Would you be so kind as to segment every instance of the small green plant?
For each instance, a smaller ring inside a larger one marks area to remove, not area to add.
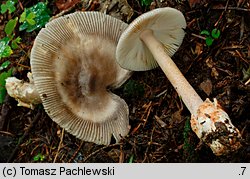
[[[141,5],[147,7],[151,4],[153,0],[141,0]]]
[[[34,12],[27,13],[27,9],[26,8],[22,14],[21,14],[19,22],[24,23],[25,21],[30,25],[34,25],[36,22],[34,19],[36,16]]]
[[[192,131],[190,121],[187,117],[185,124],[183,134],[184,142],[183,147],[183,151],[184,157],[186,161],[187,162],[191,162],[196,160],[195,155],[195,148],[193,144],[191,143],[190,138],[190,134]]]
[[[127,163],[133,163],[134,159],[134,155],[131,155],[129,159],[129,162]]]
[[[17,2],[17,0],[9,0],[4,4],[5,3],[1,4],[1,13],[3,14],[8,11],[9,14],[13,13],[16,9],[15,5]]]
[[[13,19],[9,20],[7,24],[5,26],[4,30],[8,37],[9,36],[13,33],[13,32],[17,24],[18,18],[17,16],[15,19]]]
[[[9,57],[13,52],[13,50],[18,48],[18,44],[22,41],[20,37],[15,37],[15,32],[14,32],[18,22],[20,23],[19,29],[20,31],[25,30],[28,32],[31,32],[35,30],[43,27],[49,20],[50,16],[50,12],[48,8],[47,9],[47,4],[43,2],[40,2],[35,5],[29,8],[26,8],[20,16],[20,20],[19,17],[17,17],[10,19],[7,23],[4,28],[6,35],[7,36],[2,39],[0,39],[0,59],[5,57]],[[18,0],[8,0],[7,2],[1,5],[1,13],[6,13],[8,10],[10,14],[16,10],[15,5],[17,1]]]
[[[202,32],[199,34],[204,35],[206,36],[205,42],[206,40],[206,45],[209,46],[211,46],[213,44],[214,40],[219,38],[220,36],[220,30],[216,28],[214,28],[211,32],[211,33],[207,30],[200,31]]]
[[[243,81],[244,81],[250,78],[250,65],[247,70],[243,68],[242,72],[243,74]]]
[[[10,19],[5,26],[4,30],[7,36],[2,39],[0,39],[0,59],[5,57],[9,57],[13,52],[13,48],[14,49],[18,48],[18,44],[21,42],[21,38],[20,37],[14,38],[15,37],[14,30],[17,24],[18,18],[17,16],[15,19]]]
[[[3,63],[2,64],[0,67],[0,71],[7,68],[10,64],[11,62],[8,60]]]
[[[14,35],[14,30],[16,26],[18,21],[18,17],[14,18],[16,19],[10,19],[5,26],[4,30],[7,36],[0,40],[0,60],[3,57],[8,57],[13,53],[12,49],[14,49],[18,48],[18,44],[21,42],[21,38],[20,37],[14,38],[15,34]],[[9,46],[9,44],[11,41],[11,46]]]
[[[29,8],[25,8],[23,12],[20,16],[21,17],[14,17],[7,22],[4,28],[4,31],[6,35],[4,38],[0,39],[0,59],[10,57],[14,50],[18,48],[20,43],[22,39],[19,37],[15,37],[15,32],[17,24],[20,23],[19,30],[19,31],[26,30],[26,32],[31,32],[35,30],[43,27],[49,20],[50,16],[50,12],[48,8],[47,7],[47,3],[45,2],[40,2]],[[5,98],[6,94],[5,84],[6,84],[5,80],[12,75],[12,69],[11,67],[8,71],[4,71],[0,73],[0,104],[2,104]],[[3,14],[7,12],[10,14],[16,11],[16,7],[15,6],[18,1],[16,0],[9,0],[1,4],[0,9],[1,13]],[[8,61],[3,62],[1,66],[0,67],[0,71],[1,71],[8,67],[10,63],[10,61],[6,60]]]
[[[10,68],[6,73],[5,71],[0,74],[0,103],[1,105],[4,101],[6,94],[7,90],[6,92],[5,86],[6,82],[5,80],[12,75],[12,68]],[[1,71],[5,69],[10,65],[10,61],[5,61],[0,67],[0,71]]]
[[[35,156],[34,156],[33,160],[37,162],[40,162],[44,161],[45,157],[45,156],[40,153],[39,153]]]
[[[22,13],[20,17],[19,22],[22,23],[19,28],[20,31],[25,30],[27,31],[25,32],[31,32],[37,29],[39,29],[41,28],[49,21],[50,17],[50,11],[47,7],[47,4],[43,2],[40,2],[35,5],[29,8],[25,8],[24,12]]]
[[[0,59],[5,57],[9,57],[13,52],[10,46],[9,45],[10,39],[8,37],[4,37],[6,38],[0,39]]]
[[[123,92],[127,97],[140,97],[144,95],[144,89],[143,85],[134,80],[130,80],[124,85]]]

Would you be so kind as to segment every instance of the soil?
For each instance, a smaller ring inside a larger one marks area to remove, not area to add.
[[[169,162],[180,163],[188,162],[215,163],[250,162],[250,72],[250,3],[246,0],[218,0],[214,1],[204,0],[183,0],[153,1],[149,7],[142,6],[139,0],[121,1],[115,0],[103,1],[99,0],[87,1],[76,1],[58,0],[49,2],[48,6],[51,10],[53,18],[77,11],[101,11],[129,23],[142,14],[152,9],[164,7],[172,7],[181,11],[184,15],[187,22],[186,34],[181,46],[172,58],[190,83],[201,97],[203,99],[215,97],[228,114],[232,122],[239,130],[242,136],[242,147],[238,150],[227,155],[215,156],[209,147],[200,141],[190,127],[190,114],[173,87],[160,68],[141,72],[135,72],[129,80],[120,88],[114,91],[126,101],[129,107],[130,114],[129,118],[131,127],[129,134],[116,144],[114,139],[110,145],[105,146],[79,140],[59,127],[46,113],[41,105],[37,106],[34,110],[17,106],[17,102],[7,95],[5,101],[1,106],[0,127],[0,162],[56,162],[119,163],[165,163]],[[39,30],[28,33],[16,30],[16,35],[21,37],[22,41],[19,48],[8,58],[1,59],[1,63],[7,59],[11,61],[11,67],[15,68],[13,75],[22,80],[27,80],[26,74],[30,71],[29,56],[35,38]],[[214,40],[211,46],[206,45],[204,38],[200,33],[204,30],[211,31],[215,28],[220,29],[221,33],[219,38]],[[22,11],[21,5],[28,8],[40,1],[20,0],[14,15],[20,15]],[[4,37],[4,26],[12,16],[0,13],[0,38]]]

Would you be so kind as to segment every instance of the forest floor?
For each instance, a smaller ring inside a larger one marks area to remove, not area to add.
[[[51,11],[51,18],[77,11],[98,11],[103,12],[129,23],[142,14],[152,9],[164,7],[172,7],[181,11],[184,15],[187,22],[186,34],[181,46],[172,58],[190,83],[201,97],[203,99],[215,97],[228,114],[232,122],[239,130],[242,136],[242,147],[237,151],[224,156],[215,156],[209,147],[205,144],[201,143],[189,126],[190,114],[171,84],[167,79],[160,68],[142,72],[135,72],[127,82],[114,92],[127,102],[130,114],[129,118],[131,127],[129,134],[119,142],[105,146],[79,140],[65,131],[52,121],[41,106],[34,109],[35,110],[17,106],[17,102],[7,95],[4,102],[1,106],[0,128],[0,162],[86,162],[91,163],[108,162],[135,163],[200,162],[205,163],[220,162],[250,162],[250,47],[250,3],[246,0],[218,0],[214,1],[204,0],[157,0],[146,6],[140,3],[150,1],[130,0],[111,0],[107,1],[95,0],[86,1],[74,0],[56,0],[48,2],[48,7]],[[15,32],[22,40],[19,46],[10,57],[1,59],[1,64],[6,60],[11,61],[11,67],[14,68],[13,75],[23,80],[27,80],[26,76],[30,69],[29,55],[35,38],[40,30],[36,30],[29,33],[22,31]],[[21,0],[17,4],[17,9],[14,15],[0,14],[0,40],[5,36],[3,29],[7,22],[15,15],[20,15],[23,8],[32,6],[41,1]],[[205,30],[210,32],[214,29],[220,29],[220,35],[218,39],[214,39],[212,45],[206,44],[205,36],[200,33]]]

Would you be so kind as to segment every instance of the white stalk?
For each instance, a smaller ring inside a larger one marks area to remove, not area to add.
[[[141,34],[140,38],[147,46],[163,71],[183,101],[184,103],[191,113],[191,114],[196,115],[198,107],[203,103],[203,101],[193,88],[186,79],[173,61],[167,54],[164,47],[162,43],[157,40],[154,36],[152,30],[144,30]]]
[[[221,155],[229,153],[230,151],[234,151],[241,147],[240,141],[241,137],[239,130],[233,126],[227,114],[217,103],[216,98],[213,103],[208,98],[204,102],[185,78],[171,58],[167,54],[165,49],[162,43],[157,40],[154,35],[152,30],[145,30],[141,33],[140,38],[145,44],[151,52],[157,62],[181,98],[191,114],[191,125],[192,129],[200,139],[210,146],[215,155]]]

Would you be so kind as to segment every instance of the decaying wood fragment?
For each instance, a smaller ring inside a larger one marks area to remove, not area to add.
[[[5,85],[7,92],[11,97],[15,98],[18,102],[18,106],[21,106],[33,109],[38,104],[42,103],[42,102],[36,89],[33,81],[32,74],[28,72],[27,76],[29,80],[29,82],[25,82],[16,78],[17,77],[10,77],[6,79],[6,85]]]

